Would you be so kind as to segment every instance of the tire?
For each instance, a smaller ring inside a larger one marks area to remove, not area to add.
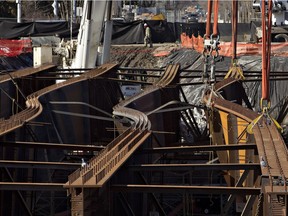
[[[277,34],[275,37],[275,42],[288,42],[288,35],[284,34]]]

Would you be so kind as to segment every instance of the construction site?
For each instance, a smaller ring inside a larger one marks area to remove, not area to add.
[[[216,18],[219,11],[218,0],[208,0],[206,22],[172,23],[161,20],[150,20],[126,22],[111,20],[112,1],[84,1],[82,20],[79,27],[66,28],[63,23],[46,23],[20,24],[0,22],[2,27],[0,57],[1,64],[0,85],[0,215],[7,216],[169,216],[235,215],[248,216],[288,216],[287,183],[288,174],[287,127],[288,98],[287,93],[288,38],[284,30],[286,20],[280,20],[280,11],[286,13],[286,1],[268,1],[264,4],[253,3],[253,9],[260,11],[262,22],[254,25],[238,22],[238,1],[231,1],[231,23],[221,25]],[[70,34],[76,37],[67,43],[62,39],[53,49],[43,44],[49,30],[49,40],[56,42],[55,36]],[[146,27],[151,29],[150,47],[146,45]],[[25,38],[14,39],[20,35]]]

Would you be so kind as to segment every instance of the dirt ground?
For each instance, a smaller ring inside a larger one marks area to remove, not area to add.
[[[158,44],[156,45],[152,48],[147,48],[140,44],[141,45],[121,46],[112,46],[110,52],[110,56],[111,62],[117,63],[122,67],[145,68],[161,68],[164,59],[175,50],[180,48],[175,44]]]

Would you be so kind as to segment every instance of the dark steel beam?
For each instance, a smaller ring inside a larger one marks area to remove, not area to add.
[[[158,72],[164,72],[165,69],[146,68],[141,68],[123,67],[118,67],[117,70],[124,70],[141,71]],[[203,71],[204,70],[199,70],[195,69],[191,70],[192,69],[180,69],[179,72],[181,73],[185,72],[192,73],[202,73]],[[261,71],[244,71],[245,75],[250,73],[255,74],[260,74],[261,76]],[[221,74],[221,73],[225,75],[227,74],[227,70],[216,70],[216,75]],[[272,74],[277,73],[275,74],[282,73],[288,73],[288,70],[287,72],[275,71],[271,71],[270,74]],[[82,69],[74,69],[77,70],[84,70]],[[65,71],[67,69],[61,69]],[[60,69],[56,69],[59,70],[60,72]],[[72,70],[71,68],[70,70]]]
[[[254,195],[252,196],[251,194],[248,198],[248,199],[241,214],[241,216],[244,216],[249,215],[249,214],[251,211],[255,202],[256,198],[256,196]]]
[[[200,154],[185,154],[185,153],[170,155],[165,154],[161,155],[161,160],[165,161],[165,163],[173,164],[173,161],[178,161],[179,164],[179,161],[192,161],[190,160],[197,161],[205,161],[205,163],[209,161],[211,158],[211,154],[207,153],[209,152],[205,153],[204,152]]]
[[[111,113],[107,112],[106,111],[99,108],[88,103],[76,101],[50,101],[48,102],[54,105],[76,105],[88,107],[101,113],[109,117],[113,118],[113,115]]]
[[[149,85],[153,85],[153,84],[152,82],[148,82],[133,80],[126,80],[114,78],[104,78],[98,77],[95,79],[103,79],[116,82],[128,83],[143,84]],[[202,83],[203,85],[203,82]]]
[[[202,70],[196,70],[192,69],[194,70],[188,69],[180,69],[180,72],[188,72],[193,73],[198,72],[202,73],[204,71]],[[244,71],[245,76],[247,75],[245,74],[254,73],[252,74],[256,73],[254,74],[260,74],[261,77],[261,72],[262,74],[261,70],[258,71]],[[226,76],[227,72],[228,71],[222,70],[217,70],[215,71],[217,76],[218,73],[224,73]],[[283,71],[272,71],[270,72],[271,74],[278,73],[287,73],[288,71],[287,72]],[[148,70],[147,68],[146,70]]]
[[[143,149],[143,153],[173,153],[184,152],[203,151],[222,151],[231,150],[250,149],[257,149],[257,146],[254,144],[231,144],[227,145],[212,145],[203,146],[205,145],[197,146],[185,146],[165,147],[158,147],[146,149]]]
[[[111,185],[111,190],[115,192],[129,192],[136,193],[134,192],[154,193],[181,193],[202,194],[229,194],[250,195],[258,195],[260,194],[261,188],[243,187],[235,188],[237,187],[214,186],[192,186],[184,185],[186,186],[180,185],[137,185],[130,184],[126,185]]]
[[[115,121],[115,119],[106,117],[91,115],[84,114],[71,112],[61,111],[57,110],[53,110],[51,111],[57,114],[67,115],[77,117],[88,118],[101,120],[108,121]]]
[[[164,70],[164,69],[146,68],[139,68],[123,67],[119,67],[116,69],[121,70],[125,70],[140,71],[144,71],[159,72],[163,72]],[[197,73],[195,72],[202,73],[203,71],[204,70],[200,70],[194,69],[192,70],[188,69],[180,69],[179,72],[181,73],[185,72],[192,73]],[[244,71],[245,75],[250,73],[257,74],[261,73],[261,71]],[[215,70],[216,74],[223,73],[225,76],[227,73],[227,71],[223,70]],[[288,70],[287,72],[279,71],[272,71],[270,72],[271,74],[278,73],[288,73]],[[67,69],[63,69],[61,70],[65,70]],[[79,69],[77,70],[81,70],[83,69]],[[59,70],[58,68],[57,70]]]
[[[35,183],[17,182],[0,182],[0,191],[7,190],[16,191],[14,190],[21,191],[44,191],[42,190],[49,191],[62,191],[67,190],[62,186],[65,184],[61,183]]]
[[[20,147],[29,148],[41,148],[54,149],[73,150],[93,151],[97,151],[101,150],[105,148],[104,146],[99,146],[75,144],[66,144],[50,143],[38,142],[34,142],[12,141],[1,141],[0,144],[0,146]]]
[[[226,216],[228,213],[231,206],[234,202],[236,198],[236,195],[230,195],[227,200],[224,207],[223,208],[223,213],[222,211],[221,215]],[[239,179],[236,184],[235,187],[242,187],[243,184],[247,177],[249,173],[249,170],[245,170],[244,172]]]
[[[19,190],[16,190],[16,192],[25,209],[26,210],[28,215],[33,216],[33,215],[30,208],[29,207],[26,201],[26,200],[20,192]],[[10,180],[10,181],[14,182],[14,178],[12,176],[10,172],[7,168],[3,169],[5,170]]]
[[[183,86],[196,85],[203,85],[203,82],[199,81],[198,82],[180,83],[176,83],[175,85]],[[256,78],[254,79],[250,78],[248,79],[242,80],[242,82],[259,82],[263,80],[260,78]],[[286,77],[280,77],[276,78],[271,78],[268,80],[273,81],[284,81],[288,80],[288,78]]]
[[[33,161],[20,161],[4,160],[0,160],[0,167],[11,168],[26,168],[53,169],[76,169],[80,167],[81,167],[81,163],[75,163],[57,162],[51,162]]]
[[[200,146],[207,146],[211,145],[211,139],[210,141],[209,137],[205,136],[207,137],[200,138],[200,139],[195,141],[193,144],[190,142],[185,141],[183,142],[178,142],[171,144],[174,145],[169,147],[180,147],[182,146],[185,147]]]
[[[9,80],[14,79],[20,79],[26,76],[34,74],[45,71],[50,70],[57,67],[54,65],[51,64],[47,65],[42,65],[38,67],[34,68],[35,67],[30,67],[22,69],[8,73],[7,72],[6,70],[5,75],[2,75],[0,78],[0,83],[2,83]]]
[[[166,216],[166,214],[162,206],[157,198],[154,193],[150,193],[154,202],[157,207],[157,209],[162,213],[160,214],[164,216],[165,214]],[[144,176],[140,173],[138,173],[140,177],[144,182],[147,186],[148,184],[148,182]]]
[[[49,76],[43,77],[45,76],[38,77],[40,76],[35,77],[31,77],[31,76],[29,77],[24,77],[20,79],[25,80],[66,80],[71,78],[73,77],[63,77]]]
[[[70,75],[68,76],[72,75],[70,76],[78,75],[82,75],[84,72],[85,71],[81,72],[70,72],[64,71],[66,72],[61,71],[63,72],[49,72],[45,74],[45,75],[49,74],[47,75],[54,76],[59,76],[59,75],[61,76]],[[40,76],[41,78],[41,74],[39,75],[37,75],[37,77]]]
[[[146,112],[147,117],[148,116],[152,114],[159,113],[169,112],[174,111],[179,111],[196,108],[206,109],[207,108],[203,106],[199,106],[193,105],[188,103],[175,100],[172,100],[160,106],[155,109],[148,112]],[[169,108],[164,108],[170,106],[172,105],[175,107]]]
[[[117,70],[127,70],[138,71],[142,71],[157,72],[164,72],[165,70],[166,69],[162,69],[148,68],[150,69],[143,68],[139,68],[125,67],[118,67]]]
[[[194,114],[190,108],[188,111],[188,112],[190,115],[188,118],[190,117],[191,118],[193,123],[191,125],[193,129],[192,128],[192,133],[193,131],[196,135],[197,133],[196,137],[200,137],[201,135],[201,133],[195,118],[194,115]],[[179,89],[179,92],[183,98],[186,103],[188,103],[188,100],[182,87],[177,88]],[[205,108],[204,110],[206,110]]]
[[[57,71],[83,71],[92,70],[95,68],[74,68],[72,69],[70,68],[71,69],[67,68],[63,69],[65,68],[57,68]],[[62,74],[63,76],[63,73]],[[64,74],[65,76],[65,73]]]
[[[153,85],[153,83],[149,82],[140,81],[134,80],[126,80],[114,78],[105,78],[97,77],[97,79],[105,79],[111,81],[126,83],[144,84],[149,85]],[[177,83],[174,85],[181,86],[198,85],[203,85],[203,82],[201,81],[196,82],[195,80],[195,82],[183,83]],[[263,79],[259,78],[257,78],[253,79],[252,78],[248,79],[242,80],[242,82],[259,82]],[[283,81],[288,80],[288,78],[284,77],[280,77],[278,78],[270,78],[271,81]]]
[[[135,214],[131,206],[126,197],[127,195],[122,194],[124,193],[120,193],[120,195],[119,200],[123,207],[125,211],[125,214],[128,216],[135,216]]]
[[[160,75],[146,74],[133,73],[129,73],[125,72],[124,73],[122,72],[118,72],[115,74],[123,76],[131,76],[129,77],[133,76],[137,76],[150,77],[154,77],[159,78],[162,76]]]
[[[201,75],[181,75],[183,76],[179,76],[179,79],[196,78],[200,78],[203,76]],[[286,73],[275,73],[271,76],[277,77],[275,76],[279,76],[283,77],[288,76],[288,74]],[[257,74],[245,74],[246,79],[248,77],[258,77],[261,75]],[[226,76],[226,74],[222,73],[224,74],[216,74],[217,77],[221,77],[222,78]]]
[[[128,166],[130,170],[137,171],[169,171],[174,170],[178,171],[189,170],[255,170],[260,169],[260,164],[258,163],[240,164],[224,163],[221,163],[217,164],[152,164],[132,165]]]

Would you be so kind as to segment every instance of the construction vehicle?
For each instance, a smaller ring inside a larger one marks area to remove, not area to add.
[[[285,0],[273,0],[272,13],[272,24],[273,26],[271,31],[272,35],[271,34],[272,42],[288,42],[288,10],[287,12],[288,6],[288,2]],[[261,13],[262,8],[261,7],[263,2],[265,2],[266,7],[266,11],[268,7],[268,1],[266,0],[265,1],[259,0],[254,0],[253,3],[253,8],[256,13]],[[258,40],[262,37],[262,32],[261,27],[257,27],[256,29],[256,33],[255,33]]]
[[[93,68],[98,65],[105,63],[109,58],[110,47],[112,32],[112,18],[111,20],[112,2],[110,1],[92,1],[84,0],[83,13],[79,30],[77,48],[76,52],[76,56],[72,64],[72,68]],[[105,35],[103,43],[103,47],[100,47],[102,33],[105,32]],[[99,63],[97,64],[97,60]]]

